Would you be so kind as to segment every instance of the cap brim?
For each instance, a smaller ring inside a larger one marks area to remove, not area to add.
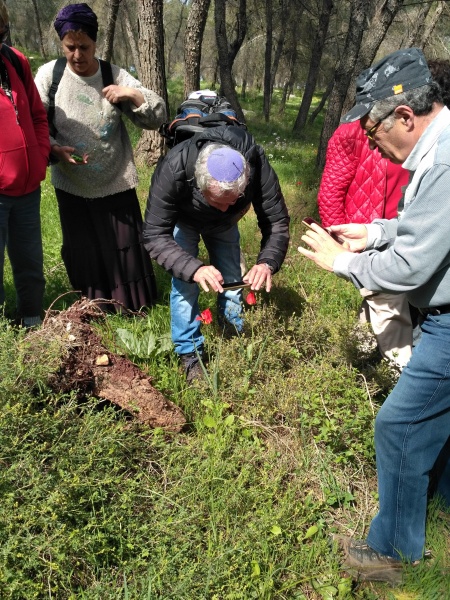
[[[374,106],[375,102],[357,104],[345,115],[340,119],[340,123],[348,123],[353,122],[360,119],[369,113],[373,106]]]

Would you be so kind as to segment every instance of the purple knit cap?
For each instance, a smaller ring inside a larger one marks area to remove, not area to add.
[[[66,6],[59,11],[54,22],[54,26],[61,41],[68,31],[78,31],[80,30],[88,35],[93,41],[97,40],[98,25],[97,16],[86,3],[79,3]]]
[[[244,160],[241,154],[231,148],[221,148],[212,151],[207,160],[207,168],[210,175],[219,182],[234,182],[244,173]]]

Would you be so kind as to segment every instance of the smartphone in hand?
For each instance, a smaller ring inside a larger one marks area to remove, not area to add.
[[[334,240],[340,244],[341,244],[345,243],[334,233],[329,231],[319,223],[317,221],[310,217],[306,217],[302,219],[302,221],[305,225],[310,226],[311,224],[315,224],[328,233]]]
[[[226,283],[222,284],[222,287],[224,291],[233,290],[237,290],[246,287],[250,286],[250,283],[243,281],[238,281],[236,282]]]

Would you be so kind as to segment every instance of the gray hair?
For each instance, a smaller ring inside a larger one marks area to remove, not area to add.
[[[427,115],[432,111],[434,103],[442,103],[442,97],[439,85],[434,82],[384,99],[375,103],[368,115],[371,121],[376,122],[383,121],[384,128],[387,132],[395,124],[395,115],[391,114],[385,121],[383,117],[394,111],[399,105],[407,105],[412,109],[415,115],[420,116]]]
[[[243,194],[248,184],[250,170],[250,166],[244,157],[240,152],[243,162],[243,173],[234,181],[229,182],[223,181],[218,181],[210,175],[207,165],[207,161],[212,152],[223,148],[230,149],[229,145],[215,143],[211,143],[204,146],[199,153],[195,166],[194,173],[198,189],[202,192],[207,191],[213,184],[218,190],[217,196],[229,192],[235,192],[237,196]],[[237,150],[233,148],[237,153]]]

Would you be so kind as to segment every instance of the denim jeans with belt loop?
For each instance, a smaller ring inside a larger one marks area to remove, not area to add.
[[[201,322],[195,318],[199,315],[198,299],[200,290],[198,284],[186,282],[176,278],[172,278],[172,287],[170,297],[172,339],[177,354],[185,354],[203,350],[204,337],[201,333]],[[221,273],[225,283],[241,280],[240,251],[240,237],[237,224],[223,231],[201,236],[208,252],[210,261]],[[219,322],[227,321],[237,332],[242,331],[243,323],[242,290],[230,290],[218,295],[217,299]],[[197,257],[199,251],[200,233],[188,225],[179,223],[174,229],[173,236],[177,244],[192,256]],[[210,291],[211,296],[215,293]]]
[[[450,462],[449,457],[450,415],[450,313],[432,316],[428,314],[422,325],[422,336],[408,364],[402,372],[397,384],[380,409],[375,421],[375,444],[377,465],[379,500],[379,511],[371,524],[367,542],[371,548],[383,554],[408,561],[415,561],[423,557],[425,546],[425,534],[427,503],[431,476],[435,481],[435,491],[450,505]]]

